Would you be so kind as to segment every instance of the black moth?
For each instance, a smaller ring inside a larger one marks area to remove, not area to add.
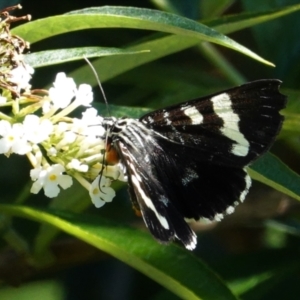
[[[252,82],[208,96],[196,99],[148,113],[137,120],[129,118],[117,119],[113,117],[104,118],[103,125],[107,131],[110,151],[116,151],[125,168],[128,177],[129,191],[134,207],[140,211],[146,225],[154,237],[161,243],[168,243],[176,238],[182,242],[187,249],[191,250],[196,247],[197,239],[195,234],[186,222],[187,219],[198,220],[203,217],[212,220],[220,220],[224,214],[232,213],[236,205],[245,199],[252,181],[244,168],[270,148],[282,126],[283,118],[278,112],[285,107],[286,97],[278,92],[281,81],[271,79]]]

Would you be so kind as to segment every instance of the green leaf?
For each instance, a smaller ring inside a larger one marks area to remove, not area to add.
[[[283,91],[285,95],[286,94],[288,98],[287,107],[284,109],[283,114],[285,118],[282,130],[280,134],[282,138],[294,136],[296,142],[299,140],[298,137],[300,133],[300,92],[299,90],[285,89]]]
[[[116,117],[119,118],[126,116],[133,118],[138,118],[147,113],[151,111],[152,110],[147,108],[133,107],[125,106],[109,105],[111,113]],[[101,113],[99,114],[104,115],[104,112],[106,112],[107,108],[105,104],[99,103],[97,103],[93,106]]]
[[[143,49],[149,49],[150,53],[145,54],[147,55],[128,56],[126,60],[120,56],[108,57],[93,61],[93,65],[96,70],[100,70],[101,74],[100,73],[101,82],[104,82],[117,76],[125,72],[147,63],[188,48],[195,45],[200,42],[192,38],[183,37],[175,35],[176,36],[163,36],[160,34],[156,34],[147,39],[144,39],[136,45],[126,48],[135,51],[139,51]],[[85,82],[85,75],[88,70],[88,66],[84,66],[77,69],[68,75],[75,78],[79,82]],[[91,77],[90,84],[96,84],[96,79]]]
[[[79,183],[76,182],[75,181],[71,187],[61,192],[57,197],[53,198],[49,204],[49,209],[56,210],[61,210],[70,212],[75,213],[80,213],[86,210],[92,204],[91,200],[88,195],[88,191],[82,187]],[[33,247],[32,245],[33,252],[37,255],[43,254],[47,249],[53,239],[57,236],[60,231],[59,228],[51,226],[47,224],[41,224],[37,233],[35,237],[35,241]]]
[[[242,53],[265,64],[273,66],[273,64],[265,60],[250,50],[234,41],[226,36],[202,24],[189,19],[172,14],[149,9],[129,7],[120,7],[106,6],[102,7],[89,8],[71,12],[65,15],[51,17],[27,23],[16,28],[14,32],[32,43],[55,35],[77,30],[96,28],[126,28],[150,30],[159,31],[197,39],[199,41],[205,41],[215,43]]]
[[[201,11],[204,18],[219,16],[221,14],[230,6],[236,1],[234,0],[221,0],[215,1],[207,0],[203,0],[200,2],[201,6]]]
[[[129,227],[104,220],[99,217],[78,215],[57,211],[42,210],[24,206],[0,205],[0,213],[7,214],[32,219],[36,221],[50,224],[94,246],[99,249],[108,253],[143,273],[168,289],[183,299],[236,299],[235,297],[221,280],[204,264],[200,260],[184,249],[173,244],[168,246],[164,246],[159,244],[152,239],[149,234]]]
[[[296,249],[292,248],[288,249],[273,249],[269,248],[261,251],[256,251],[253,253],[249,253],[230,255],[218,262],[212,262],[213,265],[228,283],[228,285],[234,293],[244,299],[282,299],[281,297],[277,298],[266,298],[266,292],[273,290],[280,289],[278,286],[278,276],[282,279],[291,275],[299,271],[299,255]],[[247,298],[244,296],[251,294],[253,296]]]
[[[272,187],[277,190],[290,196],[300,201],[300,176],[293,171],[275,156],[270,153],[266,153],[253,164],[251,166],[249,169],[249,173],[253,179],[257,180]]]
[[[294,266],[290,266],[290,268],[277,273],[270,277],[257,283],[253,288],[245,292],[241,295],[242,299],[248,300],[257,299],[284,299],[286,294],[284,291],[288,290],[291,294],[295,295],[299,294],[299,287],[298,282],[296,278],[299,271],[299,265],[295,262]],[[287,280],[287,284],[283,283]]]
[[[283,93],[287,95],[288,99],[287,105],[283,112],[284,112],[285,117],[288,114],[294,114],[299,115],[300,113],[300,90],[296,89],[288,89],[284,88],[283,90],[282,88]],[[284,125],[286,121],[286,117],[285,120]]]
[[[293,266],[297,266],[298,269],[300,265],[299,258],[299,254],[295,247],[278,249],[270,248],[259,249],[260,251],[249,252],[237,254],[237,253],[226,255],[224,259],[210,260],[210,265],[228,282],[235,282],[240,279],[252,278],[267,273],[274,275],[278,272],[289,269]]]
[[[258,47],[258,51],[263,55],[268,55],[269,58],[276,62],[276,68],[273,75],[284,80],[288,80],[291,86],[297,87],[298,85],[300,73],[299,63],[300,57],[300,50],[299,31],[300,21],[299,14],[295,14],[284,19],[284,23],[275,20],[271,23],[261,25],[253,28],[252,33]],[[252,10],[254,9],[258,11],[276,8],[275,9],[293,4],[295,4],[289,8],[298,10],[300,5],[298,0],[271,1],[249,0],[241,0],[242,4],[245,9]],[[274,38],[274,33],[276,33],[276,38]]]
[[[285,237],[287,233],[288,234],[293,235],[299,237],[300,235],[300,220],[299,220],[295,218],[280,218],[276,219],[271,219],[266,221],[267,231],[267,233],[271,234],[275,232],[276,232],[275,244],[276,243],[281,243],[283,239],[282,237]],[[270,242],[274,243],[274,240]],[[278,238],[279,236],[279,240],[278,242]]]
[[[168,55],[178,52],[196,45],[200,42],[198,40],[190,37],[174,35],[170,36],[163,36],[156,34],[148,38],[148,40],[143,39],[134,46],[127,48],[133,51],[140,51],[144,49],[149,49],[150,53],[146,55],[140,55],[132,57],[129,57],[125,60],[121,57],[116,56],[112,57],[106,57],[93,62],[94,68],[101,71],[100,77],[102,82],[106,81],[134,68]],[[220,17],[217,19],[205,23],[224,33],[229,33],[256,25],[297,11],[300,9],[300,5],[295,5],[295,6],[259,13],[243,13],[236,16],[230,16]],[[80,82],[84,82],[84,78],[87,71],[88,66],[84,66],[69,74]],[[96,79],[92,78],[90,84],[96,84]]]
[[[73,61],[80,60],[84,58],[84,57],[89,58],[106,56],[123,55],[144,53],[149,51],[146,50],[134,51],[127,49],[112,48],[98,47],[81,47],[77,48],[73,48],[54,50],[50,50],[37,52],[25,55],[25,62],[29,64],[34,68],[63,63]]]
[[[277,19],[286,15],[291,14],[300,10],[300,4],[288,6],[282,8],[262,11],[258,12],[246,12],[236,15],[225,16],[210,20],[206,21],[204,19],[203,23],[208,26],[213,28],[225,34],[226,34],[247,28],[276,19]]]
[[[241,278],[234,281],[231,281],[229,285],[232,290],[238,295],[240,295],[251,290],[257,286],[257,285],[262,283],[266,281],[272,277],[272,272],[264,272],[266,273],[257,274],[253,276],[246,278]]]

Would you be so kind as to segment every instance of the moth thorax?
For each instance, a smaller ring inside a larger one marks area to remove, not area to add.
[[[108,165],[114,165],[118,163],[120,159],[117,150],[112,146],[114,145],[110,144],[111,143],[107,144],[105,154],[105,160]]]

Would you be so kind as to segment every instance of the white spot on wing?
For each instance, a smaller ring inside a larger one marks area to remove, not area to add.
[[[234,212],[235,208],[234,206],[229,206],[226,210],[226,214],[232,214]]]
[[[212,97],[211,100],[213,104],[214,112],[224,121],[224,127],[220,129],[224,135],[237,143],[232,147],[231,152],[238,156],[246,156],[249,151],[249,143],[245,136],[240,132],[238,124],[240,120],[238,115],[232,110],[232,103],[228,94],[223,92],[222,94]]]
[[[185,244],[186,249],[190,250],[190,251],[195,249],[197,244],[197,237],[195,233],[193,231],[192,240],[189,244]],[[177,235],[175,235],[177,239],[178,238],[179,239]]]
[[[192,124],[197,125],[202,123],[203,121],[203,117],[201,113],[200,113],[196,107],[192,106],[188,107],[182,107],[181,109],[186,116],[190,118]]]
[[[224,215],[222,214],[218,214],[220,213],[216,214],[214,217],[214,220],[219,222],[220,221],[224,218]]]
[[[195,237],[193,237],[193,242],[192,240],[191,244],[187,245],[185,245],[186,249],[191,251],[195,249],[197,244],[197,238]]]
[[[251,186],[252,180],[251,182],[251,178],[247,173],[245,179],[246,183],[246,187],[245,190],[241,193],[240,198],[240,202],[243,202],[245,199],[246,195],[247,195],[249,190]],[[245,172],[247,172],[246,169]]]
[[[147,119],[150,124],[154,123],[154,119],[150,116],[148,116]]]
[[[172,123],[170,119],[169,118],[169,112],[165,111],[163,115],[164,119],[166,120],[166,124],[169,125],[173,124]]]
[[[251,186],[251,177],[246,173],[245,180],[246,184],[245,188],[241,193],[238,201],[235,201],[232,206],[227,207],[224,213],[227,214],[232,214],[234,211],[236,206],[245,200],[246,195],[247,195],[249,190]],[[221,221],[224,217],[224,215],[220,213],[218,213],[214,216],[213,220],[216,221]],[[247,171],[244,169],[245,173]]]

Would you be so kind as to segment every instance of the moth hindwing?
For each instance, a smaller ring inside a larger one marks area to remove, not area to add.
[[[283,118],[279,112],[286,105],[286,97],[278,92],[281,81],[271,79],[251,82],[219,93],[178,104],[146,114],[138,120],[129,118],[118,119],[114,118],[105,118],[103,122],[107,130],[111,145],[117,152],[125,168],[128,177],[129,191],[134,207],[140,211],[146,225],[154,237],[162,243],[167,243],[175,239],[180,240],[188,250],[195,249],[197,241],[195,234],[186,222],[187,218],[197,220],[204,218],[212,220],[221,220],[225,214],[232,213],[237,204],[244,201],[251,184],[251,180],[245,168],[270,148],[282,126]]]

